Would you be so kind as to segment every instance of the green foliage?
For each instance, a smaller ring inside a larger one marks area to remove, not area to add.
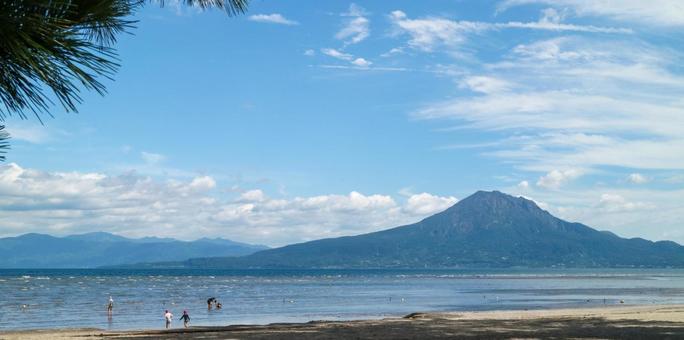
[[[40,121],[42,113],[50,115],[49,108],[54,104],[50,98],[56,98],[67,112],[75,112],[82,101],[80,89],[93,90],[104,96],[106,89],[100,79],[111,79],[119,66],[116,51],[113,47],[118,35],[133,28],[135,21],[131,19],[136,10],[145,4],[147,0],[0,0],[0,122],[15,114],[22,119],[27,119],[30,112]],[[177,0],[188,6],[221,9],[232,15],[245,12],[248,0]],[[0,150],[6,148],[7,135],[4,131],[0,141]],[[155,1],[163,6],[164,0]],[[49,91],[55,96],[50,96]]]

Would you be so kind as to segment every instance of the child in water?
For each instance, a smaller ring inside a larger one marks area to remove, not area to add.
[[[188,326],[190,318],[186,310],[185,311],[184,309],[183,314],[180,319],[181,320],[183,320],[184,326],[186,328],[188,328]]]
[[[108,313],[110,313],[111,314],[113,310],[113,302],[114,304],[113,299],[111,295],[109,298],[107,309]]]

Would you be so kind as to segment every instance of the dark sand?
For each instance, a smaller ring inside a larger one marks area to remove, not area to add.
[[[455,338],[472,339],[668,339],[684,339],[684,305],[660,305],[656,306],[621,306],[600,308],[518,311],[473,312],[455,313],[416,313],[403,318],[391,318],[379,320],[335,322],[319,321],[300,324],[240,325],[221,327],[192,327],[188,329],[155,330],[112,332],[91,329],[0,332],[0,339],[171,339],[451,339]]]

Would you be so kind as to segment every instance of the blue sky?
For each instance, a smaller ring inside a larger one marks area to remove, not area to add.
[[[101,230],[132,236],[158,235],[187,239],[216,236],[271,245],[366,232],[408,223],[443,209],[477,190],[498,190],[530,198],[557,216],[628,236],[684,241],[684,115],[682,55],[684,5],[677,1],[633,1],[513,0],[505,1],[429,1],[355,2],[342,1],[252,2],[248,14],[231,18],[218,11],[203,12],[168,2],[164,8],[150,5],[136,15],[138,27],[117,43],[122,65],[105,97],[86,92],[78,114],[64,113],[56,106],[44,127],[34,120],[9,119],[6,123],[14,138],[8,160],[0,170],[0,191],[6,199],[0,215],[0,237],[32,232],[63,234]]]

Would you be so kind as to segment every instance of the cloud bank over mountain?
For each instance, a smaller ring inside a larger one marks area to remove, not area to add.
[[[259,189],[227,194],[211,176],[200,176],[185,180],[159,180],[133,173],[115,176],[99,173],[61,172],[47,172],[25,168],[13,163],[0,167],[0,236],[7,236],[30,232],[40,232],[65,235],[96,230],[112,232],[134,237],[151,236],[171,236],[194,240],[198,236],[229,236],[236,240],[280,245],[303,240],[373,231],[394,224],[412,221],[444,209],[457,201],[454,197],[440,197],[426,193],[414,194],[400,200],[388,195],[375,194],[367,195],[354,191],[348,194],[331,194],[306,197],[272,198]]]

